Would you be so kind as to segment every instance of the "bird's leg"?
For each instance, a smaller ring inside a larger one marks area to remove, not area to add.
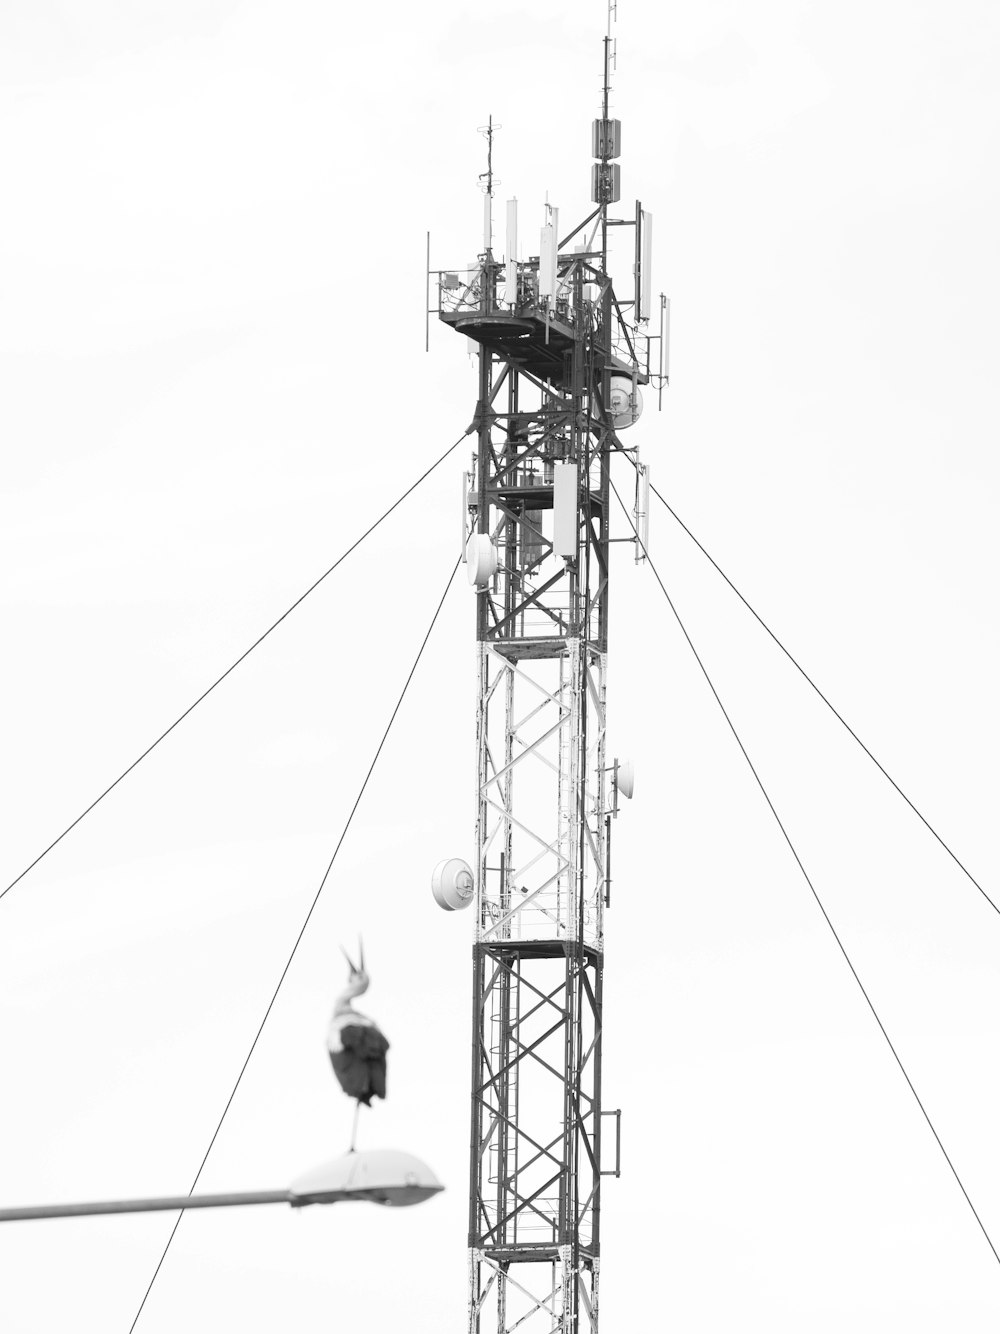
[[[359,1098],[356,1102],[354,1115],[351,1142],[349,1152],[355,1152],[356,1139],[359,1117],[361,1102]]]

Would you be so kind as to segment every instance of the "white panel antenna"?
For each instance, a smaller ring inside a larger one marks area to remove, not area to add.
[[[558,218],[558,209],[549,208],[551,222],[541,228],[539,271],[539,296],[555,299],[557,287],[558,240],[557,236]]]
[[[578,532],[578,472],[576,462],[556,462],[553,466],[553,553],[564,558],[575,558],[577,554]]]
[[[652,269],[651,256],[652,246],[653,214],[642,210],[641,264],[640,307],[638,314],[638,320],[647,320],[651,314],[652,302]]]
[[[518,258],[517,239],[517,199],[507,200],[506,209],[506,264],[504,302],[513,306],[517,304],[517,262]]]

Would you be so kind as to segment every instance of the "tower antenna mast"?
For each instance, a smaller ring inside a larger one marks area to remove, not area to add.
[[[493,158],[493,140],[495,132],[503,127],[499,124],[494,125],[491,113],[486,126],[479,127],[479,131],[487,139],[487,171],[479,176],[480,182],[485,181],[484,196],[484,242],[483,249],[487,258],[492,258],[492,208],[494,185],[501,182],[494,182],[492,156]]]
[[[547,206],[536,255],[519,259],[517,200],[507,200],[505,256],[493,258],[490,212],[493,189],[492,116],[487,127],[486,244],[471,269],[438,272],[436,313],[441,321],[478,345],[476,451],[463,482],[463,538],[469,581],[475,590],[477,659],[475,850],[471,864],[451,857],[433,872],[434,896],[444,909],[473,907],[468,1334],[598,1334],[602,1185],[619,1172],[620,1114],[604,1107],[602,1079],[605,918],[611,902],[611,833],[621,798],[633,795],[632,769],[607,755],[608,612],[611,582],[610,473],[614,453],[637,454],[620,440],[641,410],[640,386],[650,382],[647,306],[637,259],[633,300],[617,296],[608,269],[607,229],[628,226],[648,237],[648,217],[638,205],[633,218],[608,216],[620,196],[620,123],[609,115],[613,42],[604,38],[604,76],[599,118],[593,122],[592,208],[563,238],[557,234],[558,210]]]

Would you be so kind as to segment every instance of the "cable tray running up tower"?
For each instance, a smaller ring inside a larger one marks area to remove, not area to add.
[[[434,896],[446,909],[474,904],[472,1093],[469,1216],[469,1334],[598,1331],[601,1178],[618,1174],[603,1152],[605,1113],[601,1087],[604,918],[610,895],[610,835],[619,795],[631,796],[631,769],[606,759],[606,675],[608,643],[610,466],[612,453],[626,451],[618,436],[641,412],[640,385],[663,383],[665,368],[650,366],[650,217],[638,203],[631,219],[608,215],[620,195],[620,123],[608,116],[611,37],[605,38],[602,113],[593,126],[592,213],[560,239],[557,210],[546,203],[537,256],[520,259],[516,200],[507,201],[505,257],[493,256],[493,118],[487,128],[483,250],[469,269],[435,271],[439,321],[474,340],[478,356],[477,449],[463,485],[465,559],[477,599],[478,682],[475,865],[452,858],[434,871]],[[608,271],[608,237],[613,227],[635,227],[634,290],[620,301]]]

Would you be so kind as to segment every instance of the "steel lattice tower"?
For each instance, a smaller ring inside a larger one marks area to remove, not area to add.
[[[617,766],[606,762],[610,462],[622,445],[616,432],[638,415],[638,385],[649,382],[648,260],[651,220],[637,205],[634,220],[608,217],[618,196],[620,124],[607,116],[610,40],[606,38],[603,115],[594,124],[593,213],[561,240],[555,210],[547,209],[538,256],[517,259],[516,204],[508,203],[506,259],[494,259],[492,244],[492,121],[482,254],[468,271],[437,271],[438,317],[478,344],[477,450],[467,480],[467,562],[477,593],[478,676],[469,1223],[469,1333],[597,1330],[602,1174],[604,1124],[601,1078],[604,915],[610,894],[610,820],[617,807]],[[635,292],[620,302],[608,272],[609,228],[635,227]]]

